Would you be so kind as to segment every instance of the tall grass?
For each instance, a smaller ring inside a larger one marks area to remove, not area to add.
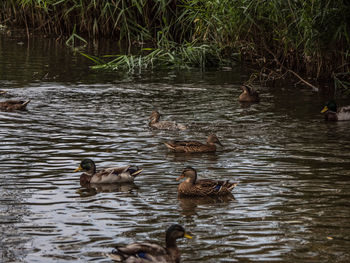
[[[177,1],[155,0],[2,0],[0,3],[0,21],[24,26],[28,27],[32,30],[60,36],[72,34],[74,29],[76,34],[86,36],[90,38],[107,37],[112,37],[118,40],[126,42],[129,45],[145,41],[155,41],[160,30],[164,36],[170,40],[182,41],[184,33],[180,26],[176,27],[173,25],[181,22],[177,20],[181,12],[181,8],[177,6]]]
[[[311,78],[315,81],[333,80],[337,87],[348,87],[350,82],[350,6],[347,0],[222,0],[218,1],[188,0],[2,0],[0,4],[0,23],[10,23],[24,26],[28,32],[42,32],[60,37],[71,36],[71,41],[82,36],[89,38],[109,37],[114,39],[124,46],[129,47],[141,46],[140,55],[130,54],[112,58],[105,63],[105,68],[111,68],[113,63],[118,67],[122,66],[122,60],[127,65],[146,67],[161,64],[172,65],[176,64],[193,65],[201,67],[223,62],[223,58],[237,58],[237,51],[241,58],[259,66],[261,73],[266,79],[291,75],[303,80]],[[144,47],[152,48],[153,52],[145,52]],[[137,60],[137,64],[130,63]]]
[[[239,48],[244,58],[258,64],[265,72],[297,72],[306,78],[312,78],[319,81],[334,79],[339,84],[341,79],[344,85],[349,83],[350,77],[350,6],[347,0],[314,0],[310,1],[292,0],[270,0],[266,1],[252,0],[227,0],[217,1],[185,0],[186,9],[192,11],[188,20],[195,22],[196,41],[208,41],[222,47],[227,46],[233,49]],[[276,76],[276,74],[268,74],[267,76]]]

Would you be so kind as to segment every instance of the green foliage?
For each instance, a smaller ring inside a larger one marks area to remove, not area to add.
[[[134,41],[155,41],[158,31],[162,30],[169,40],[175,38],[181,40],[183,32],[180,27],[176,27],[174,23],[181,24],[177,19],[181,8],[177,8],[176,1],[154,0],[45,0],[2,0],[0,3],[0,21],[14,22],[20,24],[44,31],[49,34],[70,35],[75,27],[75,34],[91,37],[112,37],[124,41],[130,44]]]
[[[298,72],[299,75],[317,80],[333,80],[338,87],[343,88],[350,82],[350,65],[349,61],[350,47],[350,6],[346,0],[207,0],[40,0],[2,0],[0,4],[0,23],[11,23],[22,24],[27,28],[61,36],[71,36],[68,42],[71,46],[83,40],[79,36],[93,38],[104,37],[115,38],[123,47],[147,46],[155,48],[150,52],[142,51],[140,56],[130,55],[117,56],[106,64],[106,68],[121,68],[123,63],[127,69],[133,69],[135,64],[140,69],[162,64],[166,66],[210,66],[224,63],[223,58],[238,58],[237,53],[244,59],[259,65],[263,69],[282,73],[293,71]]]
[[[166,49],[162,48],[146,48],[142,50],[142,54],[138,55],[107,55],[102,58],[110,60],[107,62],[97,57],[82,53],[82,55],[93,61],[96,65],[92,67],[95,69],[120,70],[126,70],[130,72],[141,71],[141,70],[159,68],[172,68],[187,69],[191,67],[199,67],[203,69],[210,65],[218,65],[219,62],[215,53],[217,50],[207,45],[195,46],[189,44],[176,47],[174,43],[171,48]]]
[[[350,6],[347,0],[314,0],[310,1],[294,0],[226,0],[218,1],[184,0],[186,9],[191,11],[187,20],[192,21],[195,27],[193,37],[198,41],[205,41],[211,43],[215,43],[219,46],[230,46],[234,50],[239,48],[245,59],[248,59],[262,67],[266,67],[283,72],[294,70],[307,77],[319,80],[328,80],[336,76],[340,77],[335,85],[350,83],[349,75],[350,67],[349,53],[350,49]]]

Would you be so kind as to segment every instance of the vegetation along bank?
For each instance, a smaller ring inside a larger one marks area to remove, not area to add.
[[[11,26],[20,26],[26,29],[27,34],[43,33],[70,40],[83,38],[89,40],[104,37],[113,39],[128,50],[124,55],[119,55],[112,58],[97,58],[90,55],[85,55],[95,61],[99,68],[115,69],[124,68],[130,70],[161,66],[174,67],[210,67],[227,66],[238,60],[252,62],[260,72],[256,74],[265,80],[275,80],[292,76],[308,85],[327,82],[333,83],[337,89],[348,90],[350,86],[350,7],[346,0],[314,0],[310,1],[294,0],[227,0],[213,1],[191,0],[22,0],[2,0],[0,4],[0,24]]]

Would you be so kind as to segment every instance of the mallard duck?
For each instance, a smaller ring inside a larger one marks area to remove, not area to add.
[[[81,162],[78,168],[74,170],[74,172],[83,171],[85,172],[80,176],[80,181],[81,185],[85,185],[89,183],[107,183],[105,184],[112,183],[128,183],[133,182],[136,176],[143,171],[137,167],[128,166],[120,167],[105,168],[98,172],[96,172],[96,167],[94,162],[90,159],[85,159],[81,161]]]
[[[195,169],[191,167],[186,167],[181,174],[176,180],[180,180],[184,178],[188,178],[178,185],[178,195],[181,196],[220,196],[231,195],[231,191],[238,183],[232,183],[228,180],[224,181],[218,181],[209,179],[205,179],[197,180],[197,173]]]
[[[152,111],[152,112],[149,118],[150,119],[149,126],[149,127],[157,129],[166,130],[186,130],[187,128],[185,125],[176,123],[177,122],[165,121],[159,121],[161,115],[160,114],[158,111]]]
[[[186,233],[184,228],[180,225],[174,224],[167,229],[166,234],[166,246],[164,247],[160,245],[152,243],[146,242],[138,242],[134,243],[124,246],[117,246],[112,252],[109,256],[112,259],[119,262],[134,263],[150,263],[154,262],[161,263],[180,263],[180,252],[176,244],[176,240],[183,237],[191,239],[192,237]]]
[[[243,91],[240,95],[239,98],[240,103],[241,102],[259,102],[260,98],[259,97],[259,93],[258,95],[257,91],[250,87],[245,85],[244,85],[241,87]]]
[[[178,152],[194,153],[215,152],[216,150],[216,144],[223,146],[215,134],[211,134],[208,136],[207,143],[205,144],[195,141],[169,141],[164,143],[171,151]]]
[[[1,102],[0,103],[0,110],[8,111],[21,110],[25,110],[25,109],[27,105],[30,101],[30,100],[25,101],[19,100],[9,100]]]
[[[328,101],[322,110],[321,113],[324,113],[325,119],[327,121],[343,121],[350,120],[350,106],[346,106],[338,108],[336,103],[334,102],[336,101],[330,100],[332,101]]]

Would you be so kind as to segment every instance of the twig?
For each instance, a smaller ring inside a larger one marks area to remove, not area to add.
[[[318,90],[318,88],[305,80],[296,73],[293,71],[288,69],[287,71],[291,73],[296,76],[296,77],[300,79],[301,83],[302,82],[308,86],[309,86],[314,89]]]
[[[273,52],[268,49],[266,45],[265,44],[265,48],[274,58],[274,59],[279,66],[280,64],[280,67],[284,69],[286,72],[290,72],[291,73],[295,76],[301,81],[308,86],[314,89],[318,90],[318,88],[305,80],[299,75],[295,72],[285,67],[277,58]]]

